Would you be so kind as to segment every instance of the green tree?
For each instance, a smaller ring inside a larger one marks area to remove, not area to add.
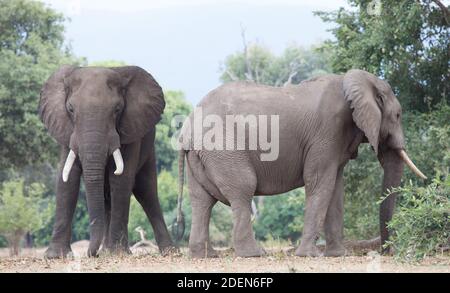
[[[40,184],[36,183],[26,186],[23,179],[21,180],[16,180],[3,183],[0,192],[0,232],[7,240],[11,255],[18,255],[19,253],[20,242],[26,232],[30,232],[38,229],[41,225],[43,218],[40,212],[41,210],[41,196],[44,191],[44,187]]]
[[[259,83],[276,86],[280,86],[289,81],[290,83],[297,84],[306,79],[322,74],[331,72],[331,68],[328,61],[330,57],[329,52],[326,48],[315,46],[304,48],[293,44],[287,47],[280,56],[276,56],[267,47],[257,44],[251,44],[245,47],[243,52],[237,52],[227,57],[224,63],[222,70],[221,81],[226,82],[237,80],[252,80]]]
[[[39,93],[43,83],[54,70],[63,63],[78,63],[82,61],[74,58],[69,48],[64,43],[64,17],[39,2],[26,0],[0,0],[0,146],[0,169],[18,168],[39,162],[55,162],[56,144],[46,132],[37,114]]]
[[[332,30],[335,40],[327,42],[324,47],[332,50],[331,60],[334,72],[341,73],[353,68],[363,69],[382,77],[388,81],[398,95],[400,101],[404,109],[410,110],[427,111],[430,105],[434,105],[443,100],[450,102],[450,73],[449,69],[450,51],[450,18],[448,9],[440,1],[424,0],[419,1],[411,0],[348,0],[353,9],[349,10],[341,9],[331,12],[316,12],[324,21],[337,24]]]

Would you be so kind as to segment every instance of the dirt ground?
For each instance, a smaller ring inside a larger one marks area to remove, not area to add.
[[[268,255],[260,258],[235,258],[231,250],[222,250],[222,257],[215,259],[204,259],[196,260],[188,258],[186,249],[182,249],[181,253],[164,257],[160,256],[158,252],[150,248],[134,250],[133,255],[115,256],[101,256],[97,258],[85,258],[87,242],[75,243],[72,247],[74,254],[73,258],[61,260],[44,260],[43,255],[45,248],[37,249],[23,249],[19,257],[8,257],[8,249],[0,249],[0,272],[144,272],[223,272],[227,273],[238,272],[445,272],[450,273],[450,256],[444,255],[426,259],[418,264],[408,264],[396,262],[392,257],[381,256],[373,250],[364,255],[333,258],[320,257],[316,258],[302,258],[289,255],[288,248],[266,248]]]

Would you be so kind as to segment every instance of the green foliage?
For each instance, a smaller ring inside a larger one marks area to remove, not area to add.
[[[81,61],[74,58],[64,43],[64,35],[63,16],[46,7],[40,2],[24,0],[0,0],[0,132],[0,169],[19,168],[29,164],[40,162],[55,162],[56,144],[47,134],[37,115],[38,96],[43,83],[58,66],[64,63],[77,63]]]
[[[349,162],[345,168],[344,173],[344,186],[345,190],[344,207],[344,232],[345,238],[352,239],[367,239],[379,235],[379,205],[376,203],[381,196],[381,184],[383,171],[374,153],[368,144],[364,144],[359,147],[359,151],[357,159]]]
[[[324,47],[333,50],[331,61],[334,72],[345,72],[352,68],[364,69],[388,80],[399,98],[404,109],[410,110],[427,111],[430,105],[434,105],[443,100],[450,101],[450,76],[449,72],[450,46],[450,27],[443,11],[431,0],[416,1],[412,0],[349,0],[352,10],[341,9],[333,12],[315,12],[326,22],[336,23],[336,27],[331,30],[335,38],[334,42],[329,40]],[[373,9],[373,3],[379,3],[379,9]]]
[[[429,178],[434,178],[437,173],[444,174],[448,174],[450,169],[450,106],[445,103],[440,103],[434,108],[432,112],[419,114],[417,113],[407,113],[403,119],[403,124],[405,129],[406,143],[407,151],[411,158]],[[404,178],[405,182],[412,180],[417,183],[421,181],[408,169],[406,170]]]
[[[293,84],[297,84],[303,80],[322,74],[332,72],[329,63],[329,50],[315,46],[309,48],[305,48],[295,45],[288,46],[280,56],[276,56],[267,48],[261,45],[255,44],[251,44],[247,49],[247,53],[243,52],[237,52],[227,57],[222,70],[221,81],[226,82],[234,80],[246,80],[251,79],[258,83],[277,86],[281,86],[288,80],[290,75],[293,75],[291,81]]]
[[[158,195],[161,207],[165,216],[166,224],[170,225],[175,216],[174,211],[176,211],[178,191],[177,184],[178,180],[176,176],[165,170],[162,170],[158,176]],[[153,230],[147,217],[142,207],[133,196],[131,202],[128,228],[129,232],[129,239],[130,243],[134,243],[140,240],[140,236],[136,231],[137,226],[144,229],[147,239],[151,239],[154,237]]]
[[[178,179],[175,175],[174,177],[169,171],[163,170],[158,174],[158,195],[160,202],[162,210],[167,211],[171,211],[177,207],[178,188]]]
[[[130,204],[130,209],[128,227],[128,233],[129,243],[135,243],[141,240],[139,235],[136,230],[139,226],[144,229],[147,239],[151,239],[154,237],[152,228],[148,219],[147,218],[145,213],[138,201],[132,196]]]
[[[173,118],[178,115],[182,115],[186,116],[191,112],[192,108],[190,104],[186,100],[183,93],[180,91],[167,91],[164,93],[166,105],[161,121],[157,125],[156,130],[156,136],[155,140],[157,160],[157,167],[158,171],[164,170],[177,170],[177,164],[178,152],[172,148],[171,139],[177,129],[171,125]]]
[[[392,220],[389,224],[389,228],[394,232],[388,244],[393,246],[396,258],[405,261],[417,261],[429,256],[450,248],[450,176],[448,176],[442,182],[438,175],[432,183],[424,187],[419,187],[411,182],[404,187],[398,188],[394,190],[400,192],[402,199],[402,205],[394,215]]]
[[[44,187],[40,184],[36,183],[26,186],[23,180],[16,180],[14,181],[4,182],[0,190],[0,234],[4,236],[12,250],[11,249],[12,254],[17,255],[20,241],[26,232],[31,232],[36,230],[41,226],[43,219],[41,212],[41,197],[44,192]]]
[[[258,198],[258,208],[259,215],[254,225],[256,237],[260,240],[279,239],[285,239],[289,240],[293,243],[300,238],[303,227],[303,221],[305,198],[304,188],[300,188],[279,196],[261,197]]]

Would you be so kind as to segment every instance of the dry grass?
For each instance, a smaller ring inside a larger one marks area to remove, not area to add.
[[[132,255],[114,256],[101,256],[97,258],[88,258],[84,256],[86,252],[86,242],[73,245],[74,255],[73,259],[55,260],[46,261],[43,257],[44,248],[23,250],[21,256],[16,258],[8,257],[8,249],[0,249],[0,272],[445,272],[450,273],[450,258],[444,255],[426,259],[422,262],[414,265],[395,262],[392,257],[380,256],[374,250],[364,255],[333,258],[320,257],[316,258],[301,258],[290,255],[289,248],[276,246],[265,247],[270,255],[259,258],[235,258],[231,250],[221,250],[222,257],[215,259],[203,259],[197,260],[188,258],[186,249],[182,249],[181,253],[163,257],[153,250],[140,249]]]

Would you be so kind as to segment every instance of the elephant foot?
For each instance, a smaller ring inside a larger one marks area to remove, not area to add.
[[[99,249],[97,248],[89,247],[87,251],[87,256],[90,257],[98,257],[99,255]]]
[[[382,245],[381,250],[381,254],[387,256],[393,256],[394,254],[394,250],[392,246],[383,247]]]
[[[99,254],[106,255],[132,255],[132,253],[128,245],[116,244],[118,245],[114,245],[102,246],[102,247]]]
[[[219,255],[219,253],[211,247],[210,243],[208,247],[204,245],[200,244],[198,245],[190,245],[190,250],[189,248],[191,258],[217,258]]]
[[[346,250],[344,246],[342,245],[334,245],[330,246],[326,245],[325,254],[326,257],[338,257],[343,256],[346,254]]]
[[[73,258],[73,253],[70,246],[59,246],[50,244],[50,245],[46,251],[45,250],[44,257],[46,259],[50,259],[69,258]]]
[[[235,245],[235,253],[237,257],[260,257],[266,255],[266,251],[261,247],[256,244],[249,247],[241,246],[239,245]]]
[[[190,257],[193,258],[198,258],[196,259],[203,258],[215,258],[219,257],[219,255],[217,251],[213,249],[208,249],[208,251],[207,252],[203,251],[190,251]]]
[[[321,256],[320,250],[313,244],[314,245],[304,246],[301,245],[296,249],[295,254],[296,256],[305,257],[317,257]]]
[[[167,240],[165,241],[161,241],[157,243],[159,250],[162,256],[167,256],[180,253],[180,252],[179,248],[175,245],[173,243],[171,240]]]
[[[171,256],[180,254],[180,249],[177,247],[173,245],[169,245],[171,246],[161,247],[159,248],[161,256],[165,257],[167,256]]]

